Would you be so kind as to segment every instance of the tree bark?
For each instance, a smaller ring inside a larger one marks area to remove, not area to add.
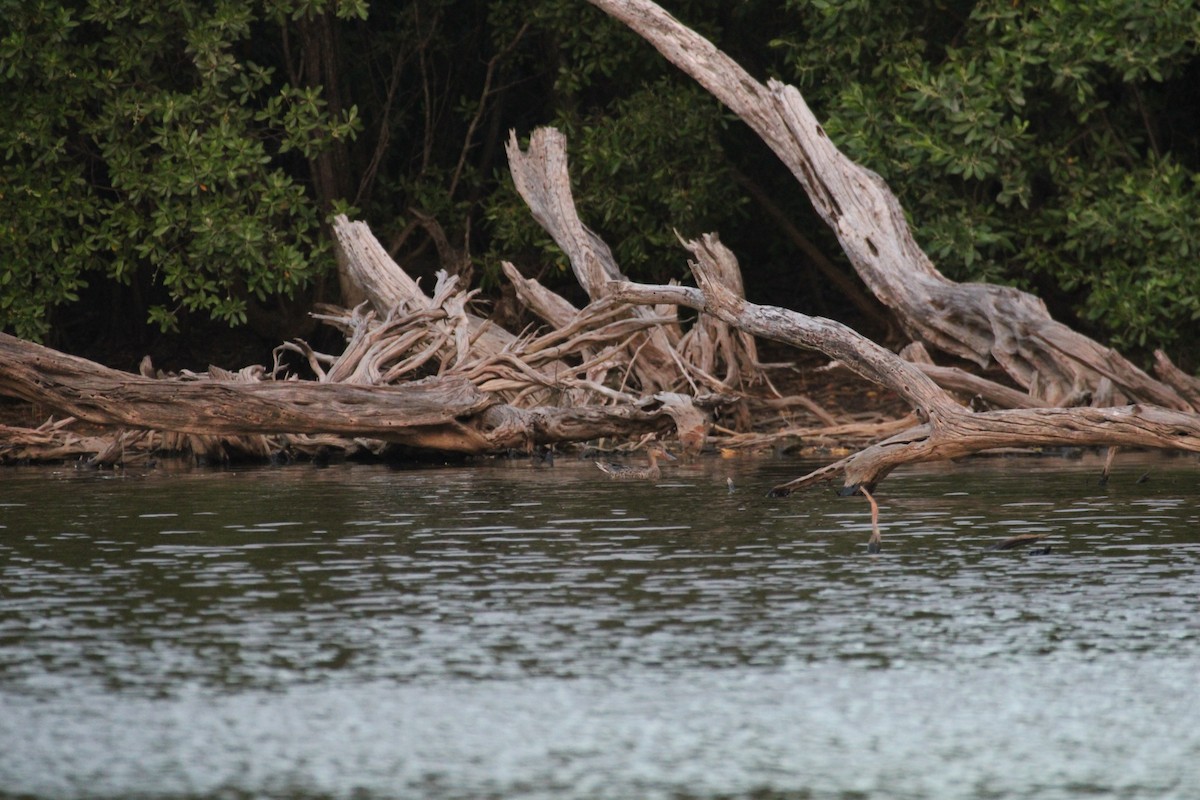
[[[518,336],[471,311],[467,304],[475,293],[457,285],[460,278],[441,272],[431,298],[388,254],[364,222],[352,222],[340,214],[332,225],[339,258],[351,283],[362,291],[381,319],[390,320],[405,314],[426,314],[425,327],[441,336],[432,346],[428,357],[435,358],[440,373],[456,370],[467,373],[473,364],[519,357],[524,345]],[[498,392],[504,400],[512,402],[523,394],[531,394],[534,402],[549,403],[568,390],[566,376],[573,375],[573,368],[560,358],[544,357],[522,363],[521,368],[529,380],[517,383],[511,391],[492,386],[490,390]],[[380,378],[388,373],[377,371]]]
[[[593,301],[604,299],[607,283],[623,277],[610,249],[604,241],[582,223],[575,208],[569,178],[565,137],[554,128],[539,128],[531,135],[528,150],[522,151],[514,133],[510,133],[507,152],[514,183],[535,219],[550,235],[567,256],[578,281]],[[677,370],[671,353],[674,345],[661,325],[642,334],[631,346],[636,354],[632,367],[645,393],[672,390]],[[628,313],[635,317],[645,317],[654,313],[648,309],[632,308]]]
[[[159,380],[122,372],[0,333],[0,394],[17,397],[89,423],[138,430],[168,431],[193,436],[225,437],[261,434],[334,434],[346,437],[367,437],[422,450],[468,454],[492,453],[558,442],[584,441],[606,436],[633,437],[653,432],[665,433],[674,427],[670,410],[650,402],[644,407],[540,407],[521,409],[501,403],[462,377],[433,378],[390,387],[308,381]]]
[[[1181,410],[1192,408],[1173,388],[1156,380],[1112,350],[1052,320],[1040,299],[1014,288],[987,284],[958,284],[944,277],[915,243],[901,207],[880,176],[848,159],[830,140],[796,88],[771,79],[765,87],[703,37],[689,29],[650,0],[588,0],[594,5],[630,27],[744,120],[780,158],[804,188],[819,216],[831,227],[860,277],[880,300],[893,310],[910,335],[941,351],[987,368],[993,361],[1030,394],[1055,406],[1095,390],[1102,378],[1108,378],[1125,397]]]
[[[700,288],[676,286],[646,286],[625,282],[613,283],[611,293],[621,300],[646,304],[671,302],[713,315],[742,330],[799,347],[819,350],[868,380],[896,391],[926,421],[839,461],[773,489],[780,496],[802,487],[844,475],[844,493],[852,493],[862,486],[870,490],[897,466],[925,461],[951,459],[991,449],[1014,446],[1133,446],[1200,452],[1200,415],[1146,405],[1103,408],[1025,408],[976,413],[961,405],[929,378],[920,366],[904,360],[838,322],[748,302],[724,287],[719,278],[726,268],[718,265],[735,257],[714,235],[708,235],[684,244],[696,257],[690,266]]]
[[[344,263],[348,279],[362,291],[381,317],[396,312],[428,310],[434,302],[420,287],[389,255],[364,222],[352,222],[342,214],[334,219],[333,231],[340,258]],[[513,334],[466,310],[464,305],[449,325],[461,328],[453,333],[452,341],[470,337],[476,354],[497,355],[517,340]]]
[[[522,151],[514,133],[510,137],[507,150],[515,185],[538,222],[566,254],[577,279],[594,303],[607,297],[610,282],[624,277],[608,245],[582,222],[575,207],[571,188],[565,135],[553,128],[545,127],[533,131],[527,150]],[[701,318],[686,335],[675,325],[659,325],[629,343],[630,361],[643,393],[675,392],[689,386],[695,391],[697,378],[714,391],[730,390],[758,376],[757,351],[752,338],[733,332],[712,318]],[[536,295],[532,286],[514,279],[516,291],[534,301],[536,313],[555,324],[563,316],[565,300],[548,298],[544,289]],[[625,312],[637,320],[674,315],[674,308],[650,309],[634,307]],[[739,295],[744,294],[741,274],[735,264],[723,277],[725,285]],[[715,375],[720,367],[725,373],[722,378]]]

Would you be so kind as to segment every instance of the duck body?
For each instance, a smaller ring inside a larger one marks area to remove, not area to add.
[[[660,447],[653,447],[647,451],[648,465],[640,466],[603,462],[594,462],[598,469],[615,479],[638,480],[657,480],[661,475],[661,470],[658,464],[658,458],[664,458],[668,460],[676,460],[669,453]]]

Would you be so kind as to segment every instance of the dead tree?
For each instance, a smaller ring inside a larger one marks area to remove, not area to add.
[[[634,437],[653,432],[663,434],[674,428],[672,416],[661,403],[645,409],[633,405],[519,408],[500,402],[463,377],[429,378],[393,386],[287,380],[242,381],[213,376],[155,379],[116,370],[0,333],[0,395],[16,397],[88,423],[120,429],[166,431],[188,436],[233,437],[267,434],[284,436],[329,434],[345,437],[366,437],[420,450],[465,454],[493,453],[551,443],[593,440],[605,436]],[[5,448],[21,445],[9,440]]]
[[[935,363],[916,345],[899,357],[838,323],[745,301],[736,260],[712,235],[687,243],[698,287],[642,286],[625,281],[608,248],[576,215],[567,175],[565,139],[550,129],[535,131],[525,152],[510,138],[509,156],[516,183],[534,215],[564,250],[592,302],[580,310],[506,265],[517,292],[554,328],[548,332],[516,334],[500,330],[471,309],[471,292],[443,274],[428,297],[390,258],[364,225],[339,218],[335,226],[342,272],[357,282],[374,308],[327,310],[320,317],[344,331],[348,344],[341,355],[320,354],[301,341],[283,346],[304,356],[318,380],[297,381],[276,369],[153,377],[122,373],[0,334],[0,391],[95,424],[133,431],[100,448],[110,460],[149,429],[189,440],[193,451],[223,447],[230,437],[248,437],[241,446],[250,451],[321,437],[378,441],[443,452],[478,453],[611,436],[633,437],[674,428],[695,448],[708,428],[687,390],[729,388],[761,370],[750,334],[825,353],[870,381],[894,391],[913,408],[916,424],[828,467],[778,488],[779,493],[842,475],[847,490],[870,489],[896,466],[1013,445],[1105,445],[1200,450],[1199,384],[1161,358],[1158,382],[1115,353],[1051,320],[1039,300],[1012,288],[951,282],[941,275],[913,241],[898,202],[878,176],[848,160],[830,141],[796,89],[773,81],[763,87],[717,49],[646,0],[590,0],[635,29],[733,109],[774,149],[807,191],[818,213],[834,230],[859,274],[919,343],[983,366],[998,363],[1023,393]],[[942,387],[978,393],[1006,409],[975,414]],[[667,306],[695,308],[702,315],[685,335]],[[1139,401],[1118,407],[1063,407],[1090,395],[1110,402]],[[50,447],[60,427],[42,426],[36,446]],[[621,305],[660,306],[653,313]]]
[[[909,404],[920,423],[831,465],[773,490],[782,495],[807,485],[843,476],[845,493],[871,488],[896,467],[908,463],[950,459],[990,449],[1015,446],[1131,446],[1200,451],[1200,414],[1148,405],[1060,408],[1033,401],[1034,407],[975,413],[936,383],[923,365],[906,360],[835,321],[748,302],[737,285],[731,287],[728,276],[742,274],[734,255],[712,234],[683,244],[693,255],[690,267],[699,287],[642,285],[623,280],[610,280],[603,291],[612,299],[648,306],[671,304],[691,308],[743,332],[823,353],[872,383],[891,389]],[[562,202],[540,208],[537,217],[550,231],[578,219],[573,207]],[[564,148],[562,165],[555,180],[568,183]],[[548,184],[546,194],[565,196]],[[542,142],[554,140],[543,133]],[[842,198],[847,205],[855,198]]]
[[[569,178],[566,138],[554,128],[544,127],[534,130],[524,151],[512,132],[506,148],[514,183],[536,221],[546,230],[567,256],[577,281],[594,303],[609,294],[609,282],[625,278],[608,245],[582,222],[575,208]],[[709,391],[726,391],[759,374],[756,347],[751,337],[738,334],[712,318],[703,318],[685,334],[677,322],[654,327],[627,345],[631,369],[644,393],[694,391],[698,381]],[[512,265],[505,265],[505,272],[534,311],[553,325],[559,326],[574,310],[566,300],[527,279],[523,279]],[[625,313],[634,318],[674,316],[673,307],[657,309],[630,307]],[[741,292],[742,277],[739,272],[726,276],[731,289]],[[725,373],[719,377],[713,374],[719,369]]]
[[[702,36],[687,28],[650,0],[588,0],[594,5],[630,27],[732,110],[774,151],[804,188],[821,219],[831,227],[858,274],[881,302],[890,307],[912,337],[938,350],[985,368],[995,362],[1032,397],[1053,406],[1077,404],[1096,391],[1104,378],[1114,386],[1113,402],[1146,402],[1177,410],[1196,410],[1174,387],[1155,379],[1112,350],[1051,319],[1041,299],[1014,288],[981,283],[957,283],[945,278],[913,240],[901,207],[880,176],[848,159],[830,140],[796,88],[772,79],[764,86]]]
[[[718,277],[724,272],[719,262],[734,260],[734,255],[711,234],[685,244],[695,257],[691,265],[699,287],[651,286],[623,283],[612,286],[615,297],[632,302],[651,304],[674,303],[711,314],[744,331],[804,348],[817,350],[842,363],[866,379],[898,392],[924,422],[773,490],[778,496],[815,483],[844,476],[844,493],[852,493],[863,486],[869,490],[898,465],[948,459],[997,448],[1017,446],[1132,446],[1200,452],[1200,414],[1147,405],[1115,407],[1039,408],[1008,409],[977,413],[957,402],[918,367],[833,320],[812,317],[778,308],[752,304],[726,289]]]

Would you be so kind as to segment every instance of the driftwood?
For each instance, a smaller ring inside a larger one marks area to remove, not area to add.
[[[898,465],[925,461],[944,460],[992,449],[1019,446],[1123,446],[1159,448],[1200,452],[1200,415],[1147,405],[1099,408],[1025,408],[976,413],[958,403],[919,368],[835,321],[768,306],[755,305],[729,292],[711,276],[722,272],[711,265],[735,257],[712,234],[684,244],[696,256],[691,268],[700,288],[617,283],[611,288],[614,295],[626,301],[650,304],[674,303],[712,314],[749,333],[808,349],[815,349],[837,360],[866,379],[897,391],[924,422],[773,490],[778,495],[844,475],[844,492],[851,493],[862,487],[870,489]]]
[[[380,453],[392,446],[470,454],[610,437],[629,438],[675,430],[687,450],[699,450],[715,433],[732,447],[846,432],[884,440],[775,490],[780,494],[841,475],[847,490],[866,494],[896,466],[1012,446],[1124,446],[1200,450],[1200,383],[1160,357],[1157,381],[1117,354],[1051,320],[1038,299],[1007,287],[954,283],[941,276],[912,239],[897,201],[879,177],[850,161],[834,147],[795,89],[776,82],[760,85],[710,44],[646,0],[590,0],[634,28],[744,118],[788,165],[845,248],[858,273],[916,340],[900,358],[840,323],[746,301],[736,258],[712,234],[686,243],[698,287],[637,285],[625,279],[606,244],[580,221],[570,192],[565,139],[554,129],[535,130],[525,151],[510,137],[508,153],[515,183],[536,218],[563,249],[591,302],[579,309],[506,262],[503,268],[518,297],[551,328],[512,334],[487,320],[472,306],[473,291],[441,272],[430,296],[392,260],[364,223],[335,220],[340,276],[365,299],[355,309],[321,308],[317,318],[345,333],[343,352],[324,355],[298,339],[280,346],[273,368],[161,376],[146,361],[142,375],[129,375],[0,334],[0,391],[86,423],[114,427],[116,436],[86,443],[95,463],[118,463],[132,449],[185,449],[211,459],[332,448]],[[869,381],[893,391],[914,410],[910,418],[883,422],[842,416],[802,396],[784,396],[767,380],[754,335],[817,351]],[[27,452],[74,452],[86,445],[62,420],[22,434],[1,430],[0,458],[14,458],[13,440],[24,438]],[[935,363],[924,346],[986,368],[998,366],[1019,389]],[[750,408],[769,411],[772,430],[750,434]],[[713,424],[712,411],[720,405],[739,409],[733,428]],[[679,304],[700,313],[686,333],[674,313]],[[298,380],[289,372],[297,354],[317,380]]]
[[[567,255],[577,280],[594,302],[605,297],[607,282],[623,278],[609,247],[594,233],[583,225],[575,210],[567,169],[565,140],[559,132],[550,128],[541,128],[534,132],[527,152],[521,151],[514,132],[510,135],[507,152],[514,183],[534,217]],[[675,368],[672,337],[677,340],[677,324],[669,327],[660,325],[648,330],[629,345],[632,351],[631,366],[643,390],[649,393],[673,390]],[[635,317],[645,317],[654,314],[650,309],[634,308],[625,313]]]
[[[576,210],[570,186],[566,139],[557,129],[545,127],[532,132],[527,150],[522,150],[514,133],[510,133],[507,152],[514,183],[535,218],[566,254],[579,283],[593,302],[606,298],[609,283],[624,277],[607,244],[581,221]],[[702,318],[684,335],[677,322],[657,325],[626,345],[631,369],[642,393],[676,392],[703,384],[709,391],[725,391],[761,376],[754,340],[729,329],[714,318]],[[573,307],[563,298],[528,279],[522,278],[510,263],[503,268],[519,294],[538,315],[555,326],[561,326]],[[630,306],[624,313],[636,319],[674,315],[674,308],[650,309]],[[724,276],[731,290],[742,293],[742,278],[739,271]]]
[[[853,162],[834,146],[796,88],[771,79],[764,87],[722,51],[649,0],[589,0],[592,4],[629,26],[745,121],[787,166],[807,193],[820,217],[831,227],[859,275],[879,300],[889,307],[912,336],[939,350],[986,368],[995,361],[1030,396],[1058,406],[1095,391],[1101,379],[1108,378],[1123,397],[1179,410],[1193,408],[1174,388],[1153,378],[1115,352],[1051,319],[1039,298],[1009,287],[978,283],[956,283],[944,277],[914,241],[898,201],[877,174]]]
[[[338,217],[334,229],[345,274],[363,286],[374,313],[356,309],[353,315],[323,314],[319,318],[344,330],[350,339],[342,356],[319,357],[299,341],[284,347],[304,354],[321,380],[390,384],[432,361],[438,375],[464,375],[483,390],[524,408],[532,401],[568,402],[578,405],[611,402],[639,403],[648,394],[679,408],[679,393],[728,392],[760,377],[753,340],[711,319],[702,320],[685,335],[680,332],[673,307],[654,310],[613,303],[606,296],[607,281],[622,277],[606,245],[583,226],[574,212],[566,170],[565,140],[553,128],[535,131],[528,154],[512,144],[510,152],[517,181],[531,200],[550,209],[535,212],[558,233],[592,302],[581,310],[507,263],[502,266],[520,299],[552,328],[536,336],[517,336],[470,312],[471,294],[442,272],[430,298],[387,254],[365,224]],[[741,275],[725,276],[740,291]],[[569,211],[562,221],[551,214]]]
[[[879,176],[849,160],[835,147],[796,89],[773,80],[764,87],[726,55],[648,0],[589,0],[630,27],[733,110],[773,149],[805,189],[819,215],[833,229],[859,275],[918,341],[985,368],[995,362],[1027,393],[1028,400],[957,370],[947,371],[920,357],[911,364],[836,322],[749,303],[726,288],[720,277],[736,259],[712,234],[685,244],[695,257],[691,268],[700,288],[612,283],[611,292],[625,301],[649,304],[675,303],[708,313],[744,331],[822,352],[871,381],[894,390],[912,407],[923,423],[774,490],[780,494],[843,474],[846,492],[870,488],[899,464],[951,458],[998,447],[1044,445],[1156,447],[1200,451],[1200,417],[1193,411],[1192,383],[1160,359],[1160,370],[1174,385],[1155,380],[1118,354],[1052,320],[1038,298],[1005,286],[953,283],[940,274],[914,241],[898,201]],[[999,403],[1024,407],[976,413],[962,405],[934,381],[935,377]],[[1112,402],[1122,397],[1157,404],[1083,408],[1052,407],[1099,398]]]
[[[459,278],[441,273],[432,298],[427,296],[416,281],[397,265],[363,222],[352,222],[344,215],[337,215],[332,226],[342,278],[354,283],[381,317],[436,311],[426,321],[444,334],[433,352],[440,351],[440,361],[464,361],[470,353],[478,357],[497,357],[515,345],[518,337],[471,312],[467,306],[472,293],[454,290]],[[553,375],[564,370],[564,364],[550,364],[539,382],[549,385]]]
[[[387,255],[366,226],[341,219],[338,226],[343,274],[361,282],[368,301],[356,309],[323,308],[315,318],[341,330],[347,341],[341,354],[323,354],[299,339],[279,346],[272,370],[252,366],[235,373],[211,366],[206,373],[162,374],[145,358],[138,376],[127,374],[9,337],[0,340],[0,393],[24,399],[84,424],[116,429],[107,438],[78,434],[65,424],[2,432],[0,460],[65,458],[77,454],[95,465],[122,462],[148,452],[189,452],[206,462],[318,455],[332,450],[349,455],[381,455],[394,445],[425,451],[478,454],[609,437],[623,440],[674,429],[685,449],[696,453],[707,443],[715,409],[734,402],[721,378],[707,374],[721,365],[726,379],[746,383],[745,369],[718,359],[735,352],[731,342],[743,341],[742,354],[754,353],[743,334],[713,324],[695,327],[711,339],[678,338],[669,354],[673,372],[663,382],[691,390],[646,392],[629,378],[651,330],[675,324],[674,315],[630,314],[630,307],[605,296],[582,309],[568,308],[553,330],[514,336],[469,311],[470,295],[442,273],[429,296]],[[298,354],[317,380],[295,380],[287,355]]]
[[[115,370],[0,333],[0,394],[24,399],[91,424],[134,430],[170,431],[186,436],[215,437],[305,433],[371,438],[416,449],[460,454],[489,453],[553,443],[668,432],[673,426],[672,414],[663,404],[647,403],[645,407],[538,407],[523,409],[501,403],[462,377],[432,378],[389,387],[310,381],[271,381],[251,382],[216,379],[154,379]]]
[[[77,422],[72,416],[62,419],[51,419],[36,427],[30,428],[0,425],[0,462],[13,460],[52,461],[82,460],[90,466],[108,466],[128,461],[125,447],[140,444],[151,449],[163,447],[161,437],[155,442],[144,443],[142,439],[155,434],[143,431],[133,442],[122,429],[115,434],[81,434],[71,429]]]

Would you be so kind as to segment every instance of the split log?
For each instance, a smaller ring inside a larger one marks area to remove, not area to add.
[[[1192,407],[1175,389],[1153,378],[1115,352],[1053,320],[1040,299],[1014,288],[981,283],[959,284],[944,277],[915,243],[899,203],[880,176],[850,160],[835,147],[797,89],[772,79],[764,86],[710,42],[682,24],[650,0],[588,0],[593,4],[630,27],[744,120],[780,158],[803,187],[820,217],[831,227],[858,274],[878,298],[893,311],[911,335],[937,349],[987,368],[993,361],[1032,396],[1055,406],[1094,390],[1102,378],[1108,378],[1124,397],[1180,410]]]

